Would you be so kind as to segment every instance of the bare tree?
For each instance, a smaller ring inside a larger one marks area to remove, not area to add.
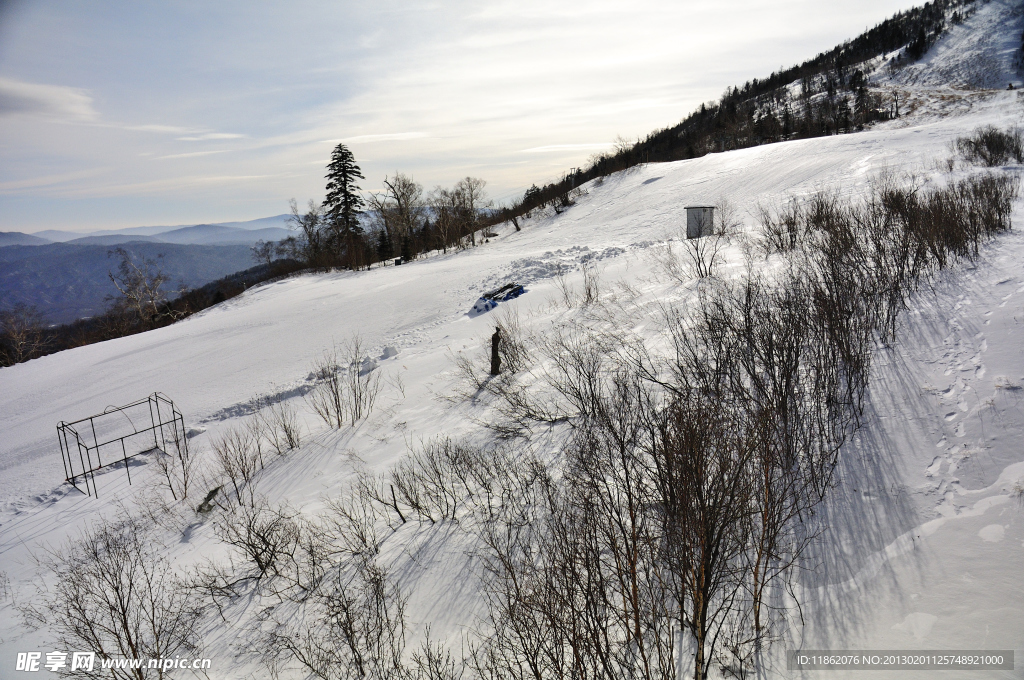
[[[170,278],[160,270],[156,260],[145,258],[136,258],[133,253],[122,247],[118,247],[108,252],[108,256],[116,255],[119,259],[117,273],[108,272],[109,279],[119,291],[121,297],[110,297],[116,307],[127,310],[143,323],[149,324],[160,313],[176,316],[166,305],[168,298],[163,286]]]
[[[146,541],[147,529],[131,519],[118,523],[102,522],[87,531],[78,539],[51,553],[43,561],[55,578],[54,590],[43,593],[44,605],[33,612],[37,621],[50,626],[63,649],[84,649],[93,651],[103,660],[163,658],[194,654],[201,646],[196,625],[201,615],[201,607],[190,588],[179,580],[158,547]],[[167,669],[143,667],[139,668],[111,668],[110,673],[116,680],[140,680],[168,677]]]
[[[703,279],[713,276],[716,272],[723,243],[720,235],[709,235],[698,238],[686,240],[684,247],[688,261],[688,269],[694,277]]]
[[[12,309],[0,311],[0,364],[5,365],[13,365],[40,356],[51,344],[50,338],[46,335],[43,317],[36,308],[18,302]]]
[[[290,216],[287,223],[289,228],[297,232],[299,236],[295,243],[296,249],[306,264],[312,267],[327,267],[331,261],[328,246],[328,238],[325,213],[322,205],[310,200],[305,213],[300,213],[295,200],[291,198],[290,205]]]
[[[301,441],[301,431],[296,410],[291,404],[285,401],[270,402],[266,399],[256,398],[254,402],[254,420],[258,422],[257,433],[278,455],[282,455],[298,447]]]
[[[466,177],[456,184],[455,189],[461,197],[468,220],[465,229],[470,238],[471,245],[476,246],[475,232],[480,228],[480,212],[492,206],[492,202],[487,199],[485,189],[486,181],[480,178]]]
[[[257,263],[269,266],[272,262],[277,251],[277,244],[272,241],[265,241],[261,239],[256,242],[251,248],[253,258]]]
[[[371,194],[368,200],[377,231],[383,231],[394,248],[402,249],[403,244],[411,242],[422,225],[424,214],[424,203],[422,186],[418,184],[410,177],[401,173],[396,173],[393,177],[384,179],[385,192],[378,194]],[[383,254],[384,258],[391,254]]]

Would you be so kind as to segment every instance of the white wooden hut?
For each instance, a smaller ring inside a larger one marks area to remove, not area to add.
[[[687,217],[687,240],[704,236],[712,235],[714,230],[714,206],[685,206]]]

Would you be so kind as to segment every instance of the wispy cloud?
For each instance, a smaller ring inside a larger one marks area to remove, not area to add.
[[[0,193],[4,194],[20,192],[27,190],[66,185],[81,180],[94,177],[104,172],[105,168],[93,168],[87,170],[33,177],[28,179],[0,182]]]
[[[194,129],[185,127],[157,124],[143,124],[137,125],[115,124],[107,124],[108,126],[131,131],[136,131],[160,133],[175,134],[186,134],[200,132]]]
[[[360,144],[389,141],[398,141],[424,138],[428,135],[423,132],[403,132],[399,133],[368,134],[333,140],[323,140],[326,142],[335,144],[341,142],[348,144]]]
[[[167,159],[186,158],[203,156],[224,153],[228,150],[210,150],[208,151],[199,151],[195,152],[181,153],[158,156],[155,159]]]
[[[600,143],[587,143],[547,145],[520,150],[519,153],[541,153],[558,152],[576,150],[601,149],[607,148],[614,145],[609,142],[604,142]]]
[[[246,137],[246,135],[233,133],[205,133],[200,135],[190,136],[186,136],[175,138],[179,141],[197,141],[220,140],[237,139]]]
[[[92,105],[93,99],[86,90],[73,87],[32,83],[0,77],[0,116],[26,115],[69,120],[86,121],[95,120],[98,116]]]

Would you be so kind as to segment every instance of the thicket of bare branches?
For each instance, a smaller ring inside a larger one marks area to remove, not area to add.
[[[229,430],[215,440],[212,445],[216,469],[219,474],[230,482],[238,505],[244,505],[248,499],[250,506],[254,498],[253,477],[264,467],[260,449],[255,444],[250,427],[237,427]]]
[[[831,488],[840,448],[860,423],[874,340],[893,336],[897,316],[921,275],[961,258],[976,259],[982,240],[1006,229],[1017,183],[1010,179],[984,174],[924,193],[891,181],[878,185],[865,205],[854,206],[826,193],[764,217],[767,249],[789,253],[787,269],[772,282],[753,275],[737,284],[709,287],[687,308],[668,313],[669,352],[651,352],[641,343],[584,325],[566,326],[536,344],[545,369],[534,372],[535,386],[510,378],[476,383],[494,397],[497,413],[524,426],[561,419],[573,429],[563,460],[547,473],[532,478],[527,502],[502,505],[486,528],[492,631],[472,658],[477,670],[486,677],[676,678],[680,663],[689,666],[695,678],[705,678],[715,668],[741,678],[762,665],[762,652],[782,634],[796,566],[816,531],[813,512]]]
[[[273,402],[265,398],[255,398],[252,405],[254,410],[250,426],[253,435],[261,444],[267,446],[279,455],[283,455],[299,446],[301,442],[301,431],[296,410],[291,404],[285,401],[279,401]]]
[[[483,449],[448,438],[438,438],[424,443],[392,466],[386,477],[391,499],[382,492],[375,494],[380,504],[395,511],[403,522],[407,515],[432,523],[444,520],[458,521],[466,513],[492,516],[496,504],[500,506],[505,486],[503,480],[516,465],[506,449],[499,447]]]
[[[112,656],[171,656],[194,651],[199,594],[222,610],[247,589],[279,600],[253,627],[268,668],[292,667],[324,680],[355,678],[507,678],[670,679],[685,671],[700,680],[717,670],[740,678],[765,669],[764,651],[783,636],[794,599],[796,569],[817,531],[815,508],[830,491],[841,447],[860,423],[875,341],[893,337],[898,315],[921,276],[961,258],[977,258],[984,239],[1007,229],[1017,183],[996,175],[982,175],[927,191],[883,181],[860,206],[826,193],[770,216],[769,249],[786,253],[770,280],[757,275],[701,287],[686,307],[666,308],[660,338],[633,337],[594,284],[590,303],[569,306],[573,318],[545,336],[526,337],[515,315],[503,317],[503,373],[484,377],[485,361],[458,360],[470,387],[489,401],[492,428],[510,441],[492,448],[443,437],[423,442],[379,478],[363,473],[314,518],[259,498],[253,484],[265,451],[286,451],[295,415],[264,405],[246,427],[229,431],[214,443],[215,460],[239,502],[216,512],[214,530],[234,550],[231,563],[200,568],[189,585],[180,584],[134,524],[104,525],[49,561],[58,581],[47,611],[35,615],[56,627],[69,647],[83,646]],[[412,519],[428,525],[452,522],[480,537],[490,615],[465,660],[430,642],[407,654],[405,600],[380,553],[389,534]],[[368,415],[380,386],[356,340],[323,360],[310,404],[330,424],[338,428]],[[560,441],[559,454],[540,461],[518,437],[542,424]]]
[[[36,308],[18,302],[12,308],[0,311],[0,366],[13,365],[36,357],[45,353],[52,343],[52,339],[45,332],[46,325],[43,317]]]
[[[355,336],[342,346],[336,346],[328,350],[314,362],[313,370],[316,380],[315,386],[306,396],[306,400],[312,410],[330,427],[341,428],[347,424],[352,425],[369,416],[382,388],[380,373],[375,372],[376,366],[365,354],[365,350],[359,337]]]
[[[85,532],[81,537],[52,552],[42,561],[56,579],[53,589],[42,593],[43,605],[27,613],[38,623],[48,625],[57,636],[58,648],[95,651],[99,659],[136,659],[193,656],[201,645],[195,626],[203,611],[194,591],[175,574],[166,558],[145,537],[147,528],[131,520],[116,523],[101,522]],[[167,669],[138,668],[110,669],[111,676],[119,680],[139,680],[168,677]],[[89,675],[83,670],[71,675]]]
[[[965,161],[991,167],[1008,164],[1012,159],[1019,163],[1024,162],[1024,132],[1018,127],[1012,127],[1004,131],[992,125],[988,125],[974,130],[971,134],[959,137],[953,142],[953,150]]]

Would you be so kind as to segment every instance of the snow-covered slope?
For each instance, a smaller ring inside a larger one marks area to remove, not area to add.
[[[381,471],[420,440],[439,434],[488,437],[475,420],[487,416],[474,402],[445,399],[458,391],[452,354],[478,351],[493,328],[494,314],[467,314],[480,292],[511,280],[525,284],[529,292],[511,304],[527,327],[560,323],[558,272],[578,286],[581,263],[592,263],[601,274],[603,293],[639,305],[682,299],[693,290],[659,278],[654,250],[686,221],[683,206],[729,199],[750,230],[757,204],[775,205],[828,187],[856,197],[882,172],[909,172],[923,179],[937,173],[953,138],[983,124],[1020,124],[1022,111],[1016,92],[975,91],[957,116],[915,115],[856,134],[775,144],[669,164],[649,165],[587,185],[587,194],[563,214],[535,216],[477,248],[370,271],[304,275],[265,285],[167,328],[44,357],[0,371],[0,568],[11,583],[0,603],[0,677],[9,677],[17,651],[50,650],[46,631],[26,629],[14,606],[32,598],[41,570],[32,558],[102,515],[140,507],[156,493],[151,462],[134,470],[130,488],[121,469],[98,475],[99,500],[64,486],[55,425],[160,391],[183,409],[195,454],[208,460],[211,438],[249,414],[249,401],[258,394],[282,397],[304,412],[305,441],[299,450],[271,464],[260,476],[259,492],[311,512],[346,485],[359,466]],[[976,266],[948,269],[913,296],[898,341],[876,352],[866,425],[842,452],[840,481],[825,509],[828,528],[800,592],[805,622],[790,645],[808,649],[1014,649],[1024,663],[1024,510],[1019,489],[1024,482],[1024,268],[1024,208],[1018,204],[1013,217],[1018,230],[991,243]],[[470,537],[459,530],[420,529],[409,525],[390,538],[385,550],[411,599],[409,619],[420,634],[428,623],[434,637],[454,639],[484,611]],[[317,355],[357,334],[376,359],[385,387],[374,415],[354,429],[326,430],[302,404]],[[923,100],[937,101],[930,89],[953,64],[969,41],[978,48],[1019,35],[1016,3],[993,0],[939,43],[915,79],[901,82]],[[203,623],[204,655],[215,660],[210,678],[266,677],[239,636],[246,621],[233,617],[228,624],[212,619]],[[198,518],[184,532],[166,534],[174,560],[181,568],[224,552],[209,524]],[[742,274],[742,237],[726,253],[723,278]],[[977,677],[950,671],[942,677]],[[879,670],[872,677],[900,677]]]
[[[1011,83],[1018,88],[1022,82],[1018,67],[1022,30],[1024,26],[1024,9],[1018,3],[988,2],[973,5],[974,13],[965,23],[951,26],[926,55],[918,62],[902,68],[892,79],[894,83],[921,88],[972,89],[1003,89]]]

